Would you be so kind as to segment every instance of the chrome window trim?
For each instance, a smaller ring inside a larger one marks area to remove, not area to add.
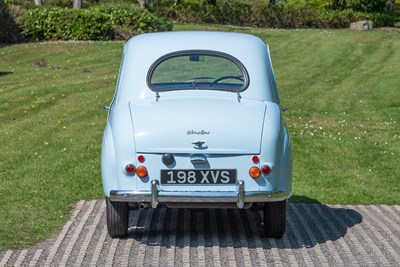
[[[245,91],[248,87],[250,83],[250,78],[246,68],[241,61],[231,55],[219,51],[207,50],[184,50],[180,51],[169,53],[157,59],[150,67],[148,72],[146,81],[148,86],[152,91],[157,92],[177,91],[186,90],[202,90],[225,91],[234,92],[236,93]],[[193,54],[203,56],[211,56],[220,57],[228,60],[235,64],[239,68],[243,75],[243,86],[238,89],[233,88],[229,89],[220,89],[204,88],[200,87],[195,89],[192,87],[184,87],[177,89],[172,89],[160,90],[152,87],[151,80],[155,70],[159,65],[167,60],[175,57],[192,55]]]

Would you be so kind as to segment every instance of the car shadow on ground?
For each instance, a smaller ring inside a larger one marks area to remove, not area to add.
[[[338,240],[347,234],[348,229],[362,222],[362,216],[356,210],[346,207],[319,204],[289,203],[287,207],[287,217],[286,232],[282,239],[267,238],[263,236],[263,219],[262,210],[252,209],[245,210],[229,209],[176,209],[158,208],[153,210],[147,209],[140,211],[130,211],[129,235],[127,239],[132,238],[140,242],[146,242],[153,245],[184,247],[190,245],[191,247],[202,246],[209,247],[217,245],[221,247],[243,247],[256,248],[261,247],[265,249],[274,248],[296,248],[313,247],[318,244]],[[142,240],[144,235],[146,240]]]
[[[10,74],[14,73],[13,72],[5,71],[0,71],[0,77],[3,76]]]

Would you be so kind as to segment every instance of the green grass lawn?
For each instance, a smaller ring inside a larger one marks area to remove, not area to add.
[[[270,45],[273,63],[280,91],[282,105],[289,108],[285,115],[293,139],[294,157],[294,196],[291,201],[318,201],[324,203],[359,204],[400,204],[400,39],[398,33],[366,32],[356,32],[344,30],[268,30],[212,26],[178,25],[177,30],[201,29],[239,31],[258,35]],[[101,198],[100,157],[101,139],[107,113],[101,108],[110,102],[113,94],[123,46],[121,42],[53,43],[23,44],[0,47],[0,250],[25,247],[44,239],[66,222],[73,203],[81,199]]]

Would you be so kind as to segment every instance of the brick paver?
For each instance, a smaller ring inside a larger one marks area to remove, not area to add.
[[[130,211],[129,237],[121,239],[112,239],[108,236],[105,224],[105,205],[103,199],[78,202],[70,219],[56,238],[49,240],[28,249],[0,252],[0,266],[189,266],[370,266],[398,266],[400,261],[400,206],[388,206],[384,205],[368,206],[305,204],[288,203],[287,232],[281,240],[263,238],[260,212],[252,210],[199,209],[195,210],[158,208],[154,210]]]

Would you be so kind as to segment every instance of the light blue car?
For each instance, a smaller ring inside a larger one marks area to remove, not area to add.
[[[292,166],[291,145],[288,130],[284,123],[268,46],[258,37],[245,34],[217,32],[169,32],[140,35],[129,40],[125,45],[115,94],[110,107],[102,144],[101,164],[103,186],[106,199],[108,232],[111,237],[122,237],[128,234],[128,219],[129,209],[155,208],[161,206],[172,208],[231,208],[246,209],[254,207],[263,209],[265,236],[279,238],[284,234],[286,222],[286,201],[291,196],[292,184]]]

